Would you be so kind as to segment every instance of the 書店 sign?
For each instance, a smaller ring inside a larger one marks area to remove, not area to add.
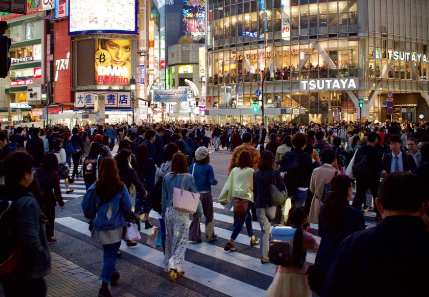
[[[75,92],[75,108],[83,108],[94,107],[96,96],[104,96],[105,102],[105,109],[112,108],[131,108],[131,99],[130,92],[93,92],[90,91],[86,92]]]
[[[300,80],[300,91],[322,91],[345,90],[357,90],[359,87],[359,78],[341,78],[339,79],[329,79],[307,80]]]

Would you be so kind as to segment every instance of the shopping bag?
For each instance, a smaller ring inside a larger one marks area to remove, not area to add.
[[[158,246],[162,246],[162,233],[160,232],[158,232],[157,237],[156,245]]]
[[[354,155],[353,156],[353,157],[350,162],[346,170],[345,175],[346,175],[352,179],[354,179],[353,171],[353,167],[355,163],[355,161],[356,151]]]
[[[135,223],[127,223],[126,227],[126,231],[124,236],[124,240],[126,240],[137,241],[141,239],[140,233],[138,229],[138,225]]]
[[[165,223],[164,219],[160,218],[159,218],[161,238],[161,242],[163,249],[165,255],[165,249],[166,233]]]
[[[158,227],[153,227],[153,229],[151,235],[149,236],[146,244],[151,247],[154,248],[156,248],[157,243],[158,231]]]
[[[289,198],[288,198],[283,206],[282,217],[281,221],[282,223],[286,223],[288,218],[289,211],[292,207],[291,199]]]

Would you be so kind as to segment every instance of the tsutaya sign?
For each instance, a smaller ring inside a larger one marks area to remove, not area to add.
[[[391,60],[391,59],[395,60],[419,62],[423,62],[427,63],[428,62],[427,57],[425,54],[419,54],[407,52],[389,51],[388,52],[388,59]]]
[[[300,91],[324,91],[347,90],[357,90],[359,87],[359,78],[341,78],[337,79],[330,79],[308,80],[300,80]]]

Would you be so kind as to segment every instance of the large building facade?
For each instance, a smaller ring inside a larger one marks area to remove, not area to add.
[[[261,90],[264,73],[271,72],[266,76],[263,88],[263,98],[268,122],[288,121],[311,122],[331,122],[363,119],[382,121],[390,117],[387,109],[395,120],[416,120],[428,118],[428,78],[429,2],[421,0],[209,0],[207,10],[207,25],[206,46],[208,51],[207,72],[207,114],[213,122],[248,122],[261,121],[260,113],[253,113],[251,106],[256,98],[256,91]],[[393,105],[386,99],[388,92],[393,92]],[[359,107],[360,99],[363,107]]]

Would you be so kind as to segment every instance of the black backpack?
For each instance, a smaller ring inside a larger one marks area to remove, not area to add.
[[[363,177],[361,178],[369,176],[371,172],[370,170],[370,166],[369,161],[367,156],[362,154],[363,155],[356,155],[354,164],[352,168],[353,174],[353,176],[358,178]]]
[[[158,180],[155,184],[153,190],[153,204],[152,206],[153,210],[161,214],[162,210],[162,185],[164,177],[162,176],[160,176]]]
[[[281,161],[281,170],[285,172],[284,176],[284,180],[289,196],[293,196],[298,190],[301,185],[303,173],[303,169],[301,165],[302,156],[296,156],[286,153],[283,157]]]
[[[16,244],[15,236],[14,238],[13,233],[13,226],[17,226],[16,225],[18,221],[18,216],[13,204],[21,198],[19,198],[13,202],[6,200],[0,200],[0,265],[0,276],[6,275],[12,272],[15,268],[17,264],[19,255],[21,250]]]

